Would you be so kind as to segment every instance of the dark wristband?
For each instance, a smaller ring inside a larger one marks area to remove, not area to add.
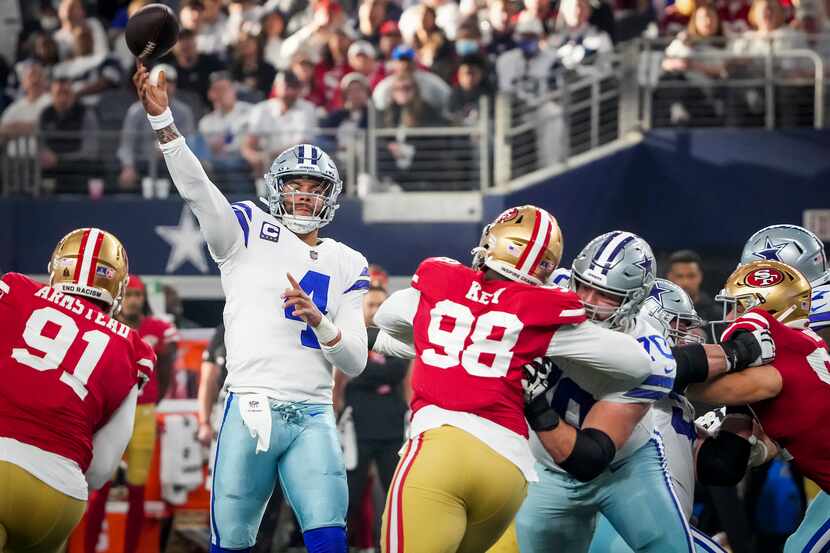
[[[525,406],[525,415],[531,429],[537,432],[548,431],[555,429],[560,424],[560,417],[551,407],[545,395],[541,394]]]

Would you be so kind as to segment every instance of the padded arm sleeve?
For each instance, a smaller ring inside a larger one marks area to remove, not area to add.
[[[132,435],[138,394],[138,389],[135,385],[107,423],[96,432],[93,438],[93,458],[85,475],[90,489],[99,489],[112,478]]]
[[[394,293],[382,303],[374,317],[375,324],[393,338],[408,344],[413,343],[413,322],[420,300],[420,291],[410,287]]]
[[[610,464],[616,455],[616,448],[611,438],[603,431],[593,428],[583,430],[577,429],[576,441],[572,453],[559,465],[580,482],[588,482],[600,475]]]
[[[708,360],[704,346],[700,344],[694,344],[692,345],[672,348],[672,353],[676,362],[676,375],[673,387],[673,391],[677,393],[684,394],[688,385],[694,383],[704,382],[708,379],[709,367]]]
[[[184,137],[180,137],[160,145],[170,174],[179,193],[193,212],[198,220],[212,256],[218,262],[222,262],[232,255],[243,243],[243,235],[233,210],[224,195],[209,179],[198,159],[187,146]]]

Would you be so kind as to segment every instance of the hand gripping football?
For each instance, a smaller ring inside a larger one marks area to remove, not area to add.
[[[131,52],[144,63],[156,60],[165,54],[176,44],[179,33],[179,23],[174,12],[166,5],[155,3],[146,6],[135,12],[128,21],[125,32],[126,43]]]

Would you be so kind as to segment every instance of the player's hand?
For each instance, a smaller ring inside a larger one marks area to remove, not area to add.
[[[140,100],[145,110],[148,114],[156,116],[162,114],[169,106],[166,83],[166,76],[162,70],[158,78],[158,83],[154,85],[150,83],[148,70],[139,60],[137,63],[137,70],[132,79],[137,91]]]
[[[316,305],[304,290],[300,286],[291,274],[287,272],[287,278],[292,287],[286,289],[283,294],[284,304],[285,309],[293,305],[294,309],[292,315],[298,317],[313,327],[317,327],[320,323],[323,316]]]
[[[537,358],[523,367],[522,382],[523,389],[525,393],[525,401],[528,403],[538,396],[544,393],[550,387],[549,378],[553,364],[550,359],[542,358]]]
[[[204,422],[199,425],[197,436],[198,441],[203,445],[209,447],[213,438],[213,429],[209,423]]]
[[[730,372],[743,370],[748,367],[754,367],[768,364],[774,360],[776,351],[775,343],[768,329],[745,330],[739,329],[730,334],[727,340],[721,344],[727,357]]]

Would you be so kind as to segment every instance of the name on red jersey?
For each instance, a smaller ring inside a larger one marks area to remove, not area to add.
[[[73,296],[64,294],[48,286],[42,286],[34,295],[70,311],[91,321],[109,330],[113,333],[124,338],[128,338],[130,330],[128,326],[114,319],[97,309],[87,306],[79,299]]]

